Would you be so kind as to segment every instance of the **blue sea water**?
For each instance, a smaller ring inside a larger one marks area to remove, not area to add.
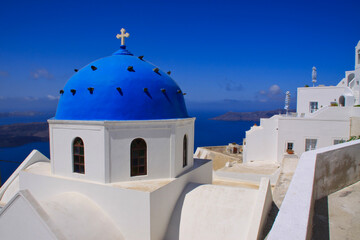
[[[195,124],[195,132],[194,151],[197,147],[204,146],[209,146],[226,145],[229,143],[234,142],[238,143],[242,145],[243,138],[245,137],[245,131],[249,130],[255,123],[258,124],[258,122],[248,121],[220,121],[211,120],[209,119],[225,113],[223,112],[219,112],[199,111],[193,112],[189,111],[191,116],[196,117]]]
[[[249,129],[253,125],[259,122],[237,121],[232,122],[228,121],[220,121],[210,120],[210,118],[224,114],[224,112],[198,111],[189,111],[189,116],[196,117],[195,124],[195,135],[194,150],[200,146],[207,146],[226,145],[231,142],[234,142],[242,144],[242,140],[245,136],[245,131]],[[30,154],[33,149],[36,149],[49,158],[49,142],[34,142],[18,147],[4,148],[0,148],[0,164],[1,184],[3,184],[6,180],[25,158]],[[22,117],[0,118],[0,125],[24,122],[43,122],[52,117],[49,113],[44,115],[31,117]]]
[[[49,148],[49,143],[47,142],[34,142],[21,146],[17,147],[5,148],[0,148],[0,168],[1,180],[1,184],[3,184],[6,180],[16,169],[21,163],[32,151],[32,150],[36,149],[46,156],[49,157],[50,153]]]

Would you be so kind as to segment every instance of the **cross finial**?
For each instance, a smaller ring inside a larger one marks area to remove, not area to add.
[[[126,38],[130,36],[130,35],[129,33],[125,33],[126,30],[123,28],[120,30],[121,34],[117,34],[116,37],[118,39],[122,38],[121,39],[121,45],[125,45],[125,36]]]

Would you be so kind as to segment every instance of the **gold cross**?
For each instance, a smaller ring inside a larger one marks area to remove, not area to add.
[[[121,39],[121,45],[125,45],[125,37],[129,37],[130,35],[129,33],[125,33],[126,30],[123,28],[120,30],[121,34],[117,34],[116,37],[118,39],[122,38]]]

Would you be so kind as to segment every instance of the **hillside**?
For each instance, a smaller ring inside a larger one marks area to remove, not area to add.
[[[212,118],[210,119],[212,120],[225,121],[259,121],[261,117],[262,118],[269,118],[274,115],[281,113],[281,114],[285,114],[287,112],[283,109],[279,109],[275,110],[265,111],[245,112],[228,112],[222,115]],[[289,112],[296,112],[293,110],[289,110]]]
[[[19,146],[33,142],[44,142],[49,141],[49,137],[48,122],[41,122],[39,123],[20,123],[8,125],[4,125],[0,126],[0,147],[14,147]]]

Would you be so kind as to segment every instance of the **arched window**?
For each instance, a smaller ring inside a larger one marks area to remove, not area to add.
[[[131,176],[147,175],[147,149],[146,142],[142,139],[141,138],[137,138],[132,141],[131,146]]]
[[[188,162],[187,156],[188,154],[188,146],[187,135],[184,135],[183,142],[183,167],[187,166]]]
[[[74,139],[73,144],[73,171],[77,173],[81,173],[83,174],[85,173],[84,154],[84,144],[82,139],[78,137]]]

